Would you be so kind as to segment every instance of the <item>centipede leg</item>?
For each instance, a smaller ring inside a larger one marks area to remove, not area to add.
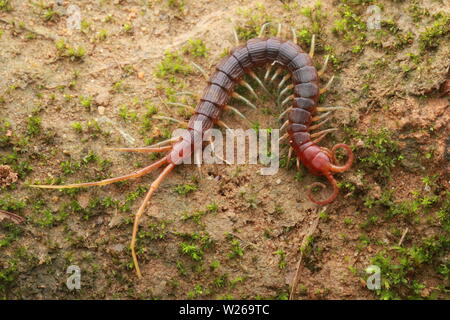
[[[297,36],[295,28],[291,28],[291,30],[293,37],[293,43],[296,44],[298,43]]]
[[[231,106],[227,105],[225,105],[224,108],[224,110],[227,110],[233,112],[242,118],[249,123],[251,123],[239,110]]]
[[[279,142],[280,142],[288,138],[289,136],[287,132],[286,134],[284,134],[280,139],[279,137]]]
[[[311,134],[310,136],[313,138],[320,136],[323,134],[327,134],[331,132],[337,131],[339,129],[335,128],[329,128],[331,129],[327,129]]]
[[[314,130],[318,128],[319,128],[326,123],[332,118],[330,117],[327,118],[319,123],[311,126],[307,129],[310,131]]]
[[[290,146],[288,152],[287,162],[287,166],[285,167],[289,168],[291,158],[292,158],[293,149],[292,146]]]
[[[232,164],[228,161],[218,156],[215,151],[215,145],[213,141],[212,142],[212,138],[209,139],[211,145],[211,149],[214,154],[215,157],[220,160],[229,165],[230,165]]]
[[[233,92],[231,96],[234,98],[235,98],[242,101],[246,104],[252,108],[256,110],[257,108],[256,106],[247,99],[236,92]]]
[[[280,128],[280,132],[284,130],[287,126],[289,123],[289,122],[287,119]]]
[[[277,32],[276,37],[280,37],[282,29],[282,24],[280,23],[278,24],[278,28]]]
[[[178,119],[166,116],[153,116],[152,119],[165,120],[174,122],[178,123],[182,126],[186,128],[188,127],[188,123],[184,121],[178,120]]]
[[[235,27],[233,25],[232,31],[233,29],[233,35],[237,46],[238,44],[239,46],[240,41],[239,40],[238,34]]]
[[[188,109],[192,112],[195,112],[195,108],[194,108],[191,106],[186,104],[175,102],[166,102],[167,105],[175,106],[179,107],[183,107]]]
[[[273,64],[270,64],[268,67],[264,77],[264,81],[268,81],[266,80],[268,79],[270,74],[273,67]]]
[[[267,26],[270,25],[270,22],[266,22],[268,23],[265,23],[262,25],[259,33],[258,36],[260,38],[262,37],[265,31]]]
[[[314,33],[312,36],[311,43],[311,45],[309,55],[312,59],[314,57],[315,49],[315,40],[316,38]]]
[[[284,117],[284,115],[290,111],[291,109],[292,111],[292,107],[290,107],[288,108],[280,114],[279,118],[277,119],[280,120]]]
[[[351,111],[352,109],[344,107],[334,107],[331,106],[327,107],[320,107],[316,108],[316,111],[319,112],[333,111],[340,110],[344,110]]]
[[[280,101],[282,97],[294,87],[294,86],[295,85],[291,84],[287,86],[279,93],[279,94],[277,98],[277,105],[280,105]]]
[[[331,114],[331,111],[329,111],[323,114],[318,116],[312,117],[311,121],[313,122],[323,119],[327,117]]]
[[[167,145],[168,144],[172,145],[173,144],[182,140],[182,137],[175,137],[173,138],[167,139],[162,141],[149,146],[149,147],[153,147],[153,148]]]
[[[328,63],[330,55],[327,55],[325,59],[324,64],[320,70],[318,72],[318,76],[320,77],[325,73]]]
[[[136,214],[134,221],[132,236],[130,247],[135,268],[137,274],[140,279],[142,276],[139,265],[135,249],[136,243],[136,239],[140,220],[143,213],[147,205],[155,191],[157,190],[161,183],[164,179],[174,168],[176,164],[170,163],[150,186],[150,188]]]
[[[333,75],[324,87],[320,89],[320,94],[322,94],[329,90],[330,87],[335,77],[334,75]]]
[[[267,94],[272,95],[259,78],[253,71],[250,71],[249,74],[261,87]]]
[[[257,99],[259,99],[259,97],[249,83],[244,80],[240,80],[239,83],[239,84],[243,86],[248,90],[249,90],[252,95]]]
[[[282,107],[291,100],[295,98],[293,97],[295,96],[291,95],[289,96],[284,100],[283,101],[280,106]]]
[[[155,148],[149,147],[129,148],[105,148],[105,150],[112,151],[127,152],[146,153],[156,153],[170,151],[172,148],[172,146],[167,146],[163,147],[159,147]]]
[[[200,71],[200,73],[204,76],[205,80],[208,80],[209,78],[209,76],[207,72],[199,65],[194,62],[191,62],[191,63],[196,69]]]
[[[229,129],[231,128],[222,121],[223,120],[218,120],[216,123],[217,125],[225,129]]]
[[[283,77],[278,86],[278,91],[279,93],[281,88],[287,80],[290,79],[291,75],[291,73],[289,73]]]
[[[278,68],[270,80],[269,83],[271,83],[281,74],[283,70],[282,68]]]

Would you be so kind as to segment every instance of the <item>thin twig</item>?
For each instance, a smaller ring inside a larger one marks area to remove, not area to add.
[[[409,230],[410,229],[406,228],[402,235],[400,240],[399,241],[398,246],[401,246],[404,240],[406,235]]]
[[[7,219],[17,224],[23,223],[25,220],[24,218],[16,214],[11,213],[3,210],[0,210],[0,221],[4,219]]]
[[[34,30],[28,27],[23,25],[24,26],[20,26],[19,29],[27,31],[48,40],[55,41],[57,40],[57,38],[49,34]],[[3,24],[11,25],[14,27],[16,27],[16,25],[14,21],[9,21],[2,18],[0,18],[0,22],[5,23]]]
[[[290,295],[289,300],[293,300],[295,297],[295,292],[298,285],[300,274],[301,266],[303,255],[303,250],[301,250],[300,256],[297,264],[296,271],[295,275],[292,282]],[[315,231],[318,225],[320,219],[319,210],[317,210],[316,215],[317,213],[317,216],[313,223],[308,230],[303,238],[302,242],[301,247],[303,249],[307,243],[308,239]]]

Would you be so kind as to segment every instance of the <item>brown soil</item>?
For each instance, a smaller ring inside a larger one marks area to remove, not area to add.
[[[374,299],[377,295],[365,287],[363,271],[377,252],[396,246],[400,238],[392,233],[394,227],[402,232],[408,228],[403,245],[410,248],[423,237],[449,234],[436,224],[419,215],[419,223],[410,223],[402,219],[380,220],[367,231],[360,227],[373,213],[365,204],[368,197],[379,199],[385,190],[393,191],[396,202],[411,199],[411,191],[425,192],[422,178],[437,175],[435,189],[444,202],[445,190],[450,190],[449,159],[445,157],[450,139],[450,108],[448,98],[450,43],[448,33],[437,40],[438,47],[420,52],[418,37],[432,22],[425,17],[423,25],[412,22],[406,2],[377,1],[383,5],[383,19],[394,20],[403,31],[412,31],[414,41],[403,49],[391,50],[387,39],[384,48],[365,47],[361,53],[352,53],[352,45],[332,32],[332,22],[338,18],[338,1],[321,1],[328,15],[315,58],[319,67],[325,55],[325,43],[342,62],[330,67],[325,76],[324,84],[333,73],[337,76],[332,88],[324,97],[323,105],[344,105],[352,109],[348,112],[337,112],[332,125],[365,133],[387,127],[400,145],[399,154],[407,155],[390,170],[390,177],[379,178],[378,173],[366,169],[358,160],[352,170],[337,176],[340,182],[349,182],[356,186],[356,191],[344,190],[336,201],[324,208],[317,207],[306,198],[307,186],[320,179],[301,169],[298,180],[296,168],[281,168],[275,176],[258,175],[259,165],[203,165],[201,176],[194,165],[178,166],[157,191],[142,222],[139,257],[144,279],[137,279],[131,264],[129,247],[133,215],[139,206],[142,193],[127,210],[121,210],[127,198],[138,186],[149,186],[156,173],[128,183],[82,190],[72,195],[57,190],[43,191],[30,188],[26,185],[62,177],[63,182],[92,181],[101,177],[125,174],[154,160],[147,156],[104,151],[106,147],[143,146],[150,136],[161,140],[165,130],[173,131],[178,125],[157,120],[144,132],[140,121],[146,111],[143,101],[148,101],[163,114],[180,118],[176,109],[163,104],[167,97],[164,89],[172,85],[154,74],[167,51],[180,50],[190,39],[202,39],[208,49],[207,58],[191,58],[210,72],[226,48],[234,47],[232,25],[245,25],[249,19],[238,12],[248,9],[258,13],[254,0],[186,1],[182,9],[169,6],[169,1],[78,1],[83,19],[90,24],[81,32],[66,30],[66,16],[62,15],[70,3],[63,1],[52,9],[62,14],[52,22],[41,17],[46,10],[32,4],[32,1],[11,1],[12,11],[0,11],[0,121],[7,120],[14,138],[14,146],[0,140],[0,158],[15,153],[20,158],[15,164],[28,162],[32,170],[19,175],[19,181],[6,189],[0,172],[0,206],[19,214],[28,220],[18,227],[7,226],[0,220],[0,242],[14,232],[20,234],[8,245],[0,246],[0,265],[13,279],[0,284],[0,293],[10,299],[200,299],[237,298],[236,299],[287,298],[301,251],[299,251],[303,238],[319,212],[326,213],[315,231],[311,252],[303,259],[297,299]],[[298,28],[311,25],[298,8],[288,9],[281,1],[264,1],[265,10],[275,21]],[[448,296],[444,278],[435,272],[436,261],[418,268],[414,278],[426,285],[422,298],[436,292],[438,299]],[[261,128],[277,128],[280,124],[275,120],[281,111],[273,108],[273,100],[263,105],[273,112],[255,111],[235,103],[250,120],[259,122]],[[201,239],[191,240],[186,234],[208,236],[212,243],[205,247],[201,261],[195,261],[179,249],[183,242],[202,246]],[[177,89],[201,94],[206,82],[200,73],[178,76]],[[69,160],[78,164],[91,151],[113,165],[102,170],[96,162],[89,162],[77,171],[64,176],[62,165]],[[322,142],[326,147],[343,140],[354,146],[357,157],[362,155],[364,141],[341,130]],[[69,46],[84,46],[86,54],[81,61],[59,55],[54,42],[63,37]],[[66,286],[67,266],[78,265],[82,272],[82,290],[70,291]],[[92,200],[110,197],[121,204],[115,207],[96,206],[89,211]],[[207,213],[196,222],[182,217],[204,210],[214,202],[219,210]],[[450,11],[437,1],[418,1],[432,14],[444,10]],[[246,128],[246,123],[233,115],[225,115],[224,120],[231,128]],[[173,189],[185,183],[196,184],[197,189],[183,196]],[[137,120],[124,120],[119,114],[123,105],[137,113]],[[42,130],[36,134],[30,133],[30,117],[40,117]],[[413,64],[407,54],[414,53],[423,58],[411,71],[404,71]],[[243,256],[232,257],[234,239],[243,251]],[[86,127],[95,118],[105,134]],[[6,201],[21,200],[27,205],[6,208]],[[448,250],[438,257],[438,264],[448,264]],[[88,109],[80,103],[80,97],[93,97]],[[84,132],[80,134],[70,126],[74,122],[81,122]],[[370,236],[371,244],[361,247],[361,235]],[[75,200],[81,209],[61,209]],[[102,41],[97,40],[101,30],[107,30],[107,37]],[[314,1],[301,1],[301,7],[314,6]],[[375,61],[384,61],[384,69],[376,69]],[[124,31],[124,24],[132,24],[132,31]],[[28,143],[19,143],[19,137],[28,137]],[[70,213],[59,220],[58,212]]]

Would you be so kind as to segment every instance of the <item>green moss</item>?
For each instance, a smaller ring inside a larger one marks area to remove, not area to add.
[[[382,129],[377,131],[370,129],[365,135],[348,128],[344,129],[353,137],[363,141],[363,146],[356,149],[357,158],[362,167],[368,170],[372,173],[382,177],[388,177],[392,168],[404,157],[400,154],[399,156],[399,146],[397,141],[393,140],[392,136],[392,132],[386,129]]]
[[[207,55],[208,50],[206,47],[205,43],[200,39],[189,39],[187,44],[183,47],[183,52],[191,55],[195,57],[206,57]]]
[[[27,135],[32,137],[38,135],[41,131],[41,123],[42,121],[40,117],[34,116],[32,116],[28,118],[27,123]]]
[[[132,120],[136,120],[137,118],[137,114],[135,111],[131,111],[129,110],[127,105],[123,105],[119,107],[119,113],[118,113],[121,118],[126,121]]]
[[[262,25],[267,22],[272,22],[272,18],[264,5],[259,3],[254,8],[244,9],[238,9],[237,12],[239,16],[243,17],[246,20],[243,24],[236,27],[236,31],[239,39],[245,41],[257,37],[260,32]],[[267,34],[272,36],[276,34],[277,26],[273,26],[271,23],[266,29]]]
[[[183,185],[178,185],[172,190],[180,195],[187,195],[187,194],[197,190],[198,188],[196,185],[192,184],[181,184]]]
[[[176,83],[175,75],[187,75],[192,73],[192,67],[186,65],[183,59],[179,54],[175,52],[171,52],[167,51],[164,58],[157,68],[156,76],[160,78],[168,79],[172,83]]]
[[[439,257],[444,256],[450,246],[450,239],[444,236],[436,237],[424,238],[421,242],[408,248],[398,247],[394,247],[396,254],[389,253],[385,251],[382,251],[372,258],[371,263],[378,266],[381,270],[382,280],[382,288],[375,292],[381,299],[399,299],[403,298],[414,299],[430,298],[435,299],[436,295],[425,295],[421,292],[426,286],[411,278],[423,268]]]
[[[6,11],[4,12],[12,11],[13,9],[12,5],[11,4],[10,0],[0,0],[0,11]]]
[[[448,15],[443,14],[439,14],[434,17],[435,19],[432,26],[426,28],[424,32],[419,35],[419,44],[421,50],[427,50],[436,48],[440,45],[438,39],[449,33],[448,23],[450,19]]]

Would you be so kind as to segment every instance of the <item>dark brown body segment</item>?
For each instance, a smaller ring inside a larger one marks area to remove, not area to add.
[[[319,96],[318,77],[316,69],[313,67],[311,58],[296,44],[276,38],[263,39],[258,38],[249,40],[246,44],[233,49],[229,56],[220,61],[216,68],[216,72],[212,75],[200,101],[196,108],[196,113],[189,122],[189,129],[205,131],[218,121],[222,109],[232,93],[235,84],[239,82],[245,72],[249,72],[258,66],[275,63],[287,69],[292,75],[292,81],[295,86],[292,107],[288,114],[288,130],[291,145],[297,153],[306,152],[311,144],[308,128],[315,110]],[[198,127],[194,128],[195,123]]]

